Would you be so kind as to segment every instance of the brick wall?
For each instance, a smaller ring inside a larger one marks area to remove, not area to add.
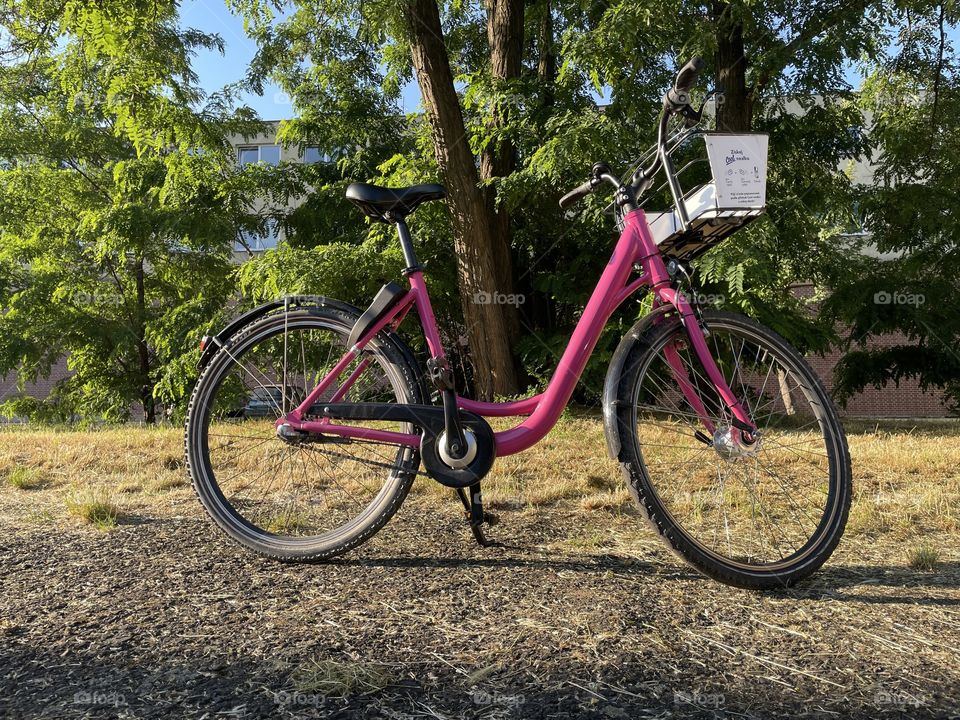
[[[945,417],[950,415],[942,399],[942,395],[937,393],[921,393],[915,381],[902,381],[898,388],[891,385],[879,390],[870,388],[850,399],[846,408],[839,408],[842,414],[850,416],[879,417]],[[808,361],[830,391],[833,387],[833,370],[840,359],[840,353],[833,352],[823,357],[816,355],[809,356]],[[68,374],[66,362],[62,361],[54,369],[49,378],[27,386],[26,393],[36,397],[46,397],[55,382]],[[17,394],[15,375],[11,373],[7,378],[0,378],[0,402]],[[880,347],[903,343],[905,338],[894,336],[875,338],[871,344]],[[142,417],[137,407],[134,418],[138,420]]]
[[[904,380],[897,386],[889,384],[880,390],[870,387],[849,399],[846,408],[839,408],[841,413],[847,416],[933,418],[946,417],[950,414],[943,400],[942,393],[922,393],[914,380]],[[834,352],[822,357],[815,355],[807,358],[812,367],[830,391],[833,387],[833,369],[841,358],[841,353]],[[887,347],[908,342],[903,336],[890,335],[874,338],[867,347]]]
[[[49,378],[40,378],[36,383],[29,383],[25,386],[23,394],[33,397],[46,398],[50,393],[56,383],[70,374],[65,358],[53,366]],[[12,372],[4,377],[0,377],[0,402],[16,397],[22,393],[17,387],[17,380],[16,373]]]
[[[921,392],[916,381],[904,380],[897,387],[891,383],[880,389],[870,387],[849,399],[845,408],[838,408],[843,415],[870,417],[936,418],[951,416],[940,392],[927,393]],[[834,389],[833,371],[843,355],[838,352],[831,352],[822,357],[818,355],[807,356],[807,360],[829,390]],[[910,343],[904,335],[892,334],[873,338],[867,344],[867,348],[881,348]],[[808,283],[792,287],[792,291],[800,297],[811,298],[814,293],[814,287]]]

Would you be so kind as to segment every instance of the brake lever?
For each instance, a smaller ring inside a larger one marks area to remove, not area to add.
[[[704,107],[702,104],[699,110],[695,110],[691,105],[687,105],[678,112],[684,119],[684,127],[688,129],[696,127],[702,120],[702,116]]]
[[[678,112],[684,119],[684,126],[688,129],[698,126],[702,121],[705,108],[710,99],[719,94],[717,89],[708,92],[704,97],[697,110],[695,110],[692,105],[687,105]]]
[[[713,98],[721,94],[723,90],[716,88],[706,93],[696,113],[697,120],[695,124],[686,126],[690,127],[694,127],[702,122],[704,111],[708,102]]]

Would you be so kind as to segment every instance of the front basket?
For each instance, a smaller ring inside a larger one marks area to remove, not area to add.
[[[677,210],[659,212],[647,211],[647,220],[655,241],[665,255],[684,260],[694,259],[764,213],[766,205],[768,134],[703,133],[696,136],[704,138],[712,180],[684,195],[683,200],[690,224],[685,228]],[[678,176],[694,162],[679,171]]]

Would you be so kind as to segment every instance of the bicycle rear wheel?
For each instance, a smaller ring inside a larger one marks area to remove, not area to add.
[[[784,587],[810,575],[830,557],[844,530],[852,494],[850,461],[844,433],[832,400],[806,361],[774,332],[743,316],[713,311],[704,313],[708,345],[728,384],[760,430],[760,441],[752,445],[740,442],[730,412],[712,386],[688,342],[686,331],[676,316],[650,326],[633,349],[620,383],[617,413],[621,444],[620,458],[633,498],[669,546],[694,567],[721,582],[753,589]],[[711,427],[706,424],[695,405],[705,408]],[[682,391],[677,375],[686,376],[687,394]]]
[[[298,406],[347,352],[349,334],[358,316],[337,308],[321,307],[272,314],[242,329],[211,360],[199,380],[189,406],[185,438],[188,465],[198,497],[211,518],[234,540],[262,555],[284,561],[314,561],[330,558],[361,544],[379,530],[402,505],[420,465],[417,448],[328,436],[278,437],[276,421]],[[352,362],[317,402],[329,401],[343,383],[351,386],[338,402],[423,402],[416,371],[397,340],[382,332]],[[402,432],[415,431],[406,423],[362,422],[354,424]]]

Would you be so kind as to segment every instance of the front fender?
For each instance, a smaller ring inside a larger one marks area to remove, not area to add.
[[[613,459],[618,459],[621,447],[617,413],[620,384],[627,360],[633,350],[642,340],[647,331],[666,316],[676,311],[672,305],[663,305],[641,318],[627,333],[622,339],[613,355],[609,365],[605,380],[602,399],[604,429],[609,456]]]

